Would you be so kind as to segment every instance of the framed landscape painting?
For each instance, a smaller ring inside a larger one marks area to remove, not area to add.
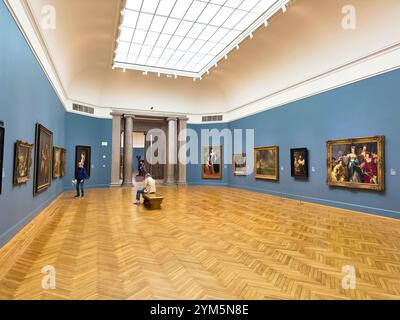
[[[255,178],[260,179],[278,181],[279,179],[279,146],[270,146],[268,147],[259,147],[254,149],[254,162]]]
[[[4,153],[5,129],[3,125],[3,122],[0,122],[0,194],[2,193],[2,189],[3,171],[3,161]]]
[[[247,165],[247,160],[246,153],[241,153],[243,154],[237,154],[233,155],[233,159],[232,163],[233,173],[235,176],[246,176],[247,174],[247,169],[246,171]]]
[[[295,178],[303,179],[307,179],[309,177],[309,173],[308,168],[309,168],[308,159],[308,149],[306,148],[297,148],[295,149],[291,149],[291,176]]]
[[[52,144],[53,136],[52,132],[40,124],[36,124],[35,151],[35,157],[34,180],[34,196],[48,189],[51,184],[52,176]]]
[[[56,179],[61,177],[61,173],[62,157],[62,149],[59,147],[53,147],[53,179]]]
[[[215,179],[217,180],[222,179],[222,146],[202,146],[202,179]]]
[[[33,144],[25,143],[27,142],[17,141],[15,145],[14,160],[13,186],[15,186],[28,183],[27,182],[31,178],[30,173],[32,162],[32,154]]]
[[[79,166],[79,163],[82,162],[83,166],[86,170],[86,175],[88,179],[90,177],[91,161],[91,147],[89,146],[76,146],[75,159],[75,175],[77,174]]]
[[[385,191],[385,157],[384,152],[385,140],[385,136],[370,137],[349,139],[330,141],[327,142],[327,178],[329,186],[343,187],[355,189],[363,189],[381,191]]]
[[[66,175],[66,160],[67,162],[66,157],[67,153],[66,149],[61,149],[61,163],[60,167],[61,173],[61,177],[65,177]]]

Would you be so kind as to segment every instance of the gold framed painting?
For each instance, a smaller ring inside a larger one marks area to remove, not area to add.
[[[52,150],[53,136],[52,132],[40,124],[36,124],[35,145],[35,156],[34,179],[34,196],[46,190],[50,187],[52,178]]]
[[[53,168],[52,172],[53,176],[53,179],[56,179],[61,177],[61,173],[62,157],[62,148],[58,147],[53,147]]]
[[[233,156],[232,163],[232,167],[234,176],[246,176],[247,174],[247,160],[246,153],[241,153],[243,154],[234,154]]]
[[[202,146],[202,179],[211,179],[218,180],[222,179],[222,146]]]
[[[260,147],[254,148],[254,162],[255,178],[258,179],[277,181],[279,180],[279,146],[269,146],[267,147]]]
[[[385,136],[376,136],[370,137],[336,140],[327,142],[327,180],[329,186],[380,191],[385,191],[385,157],[384,153],[385,141]]]
[[[31,178],[30,173],[32,162],[32,153],[33,145],[22,141],[18,141],[15,143],[14,160],[13,185],[15,186],[28,183],[27,182]]]
[[[62,148],[64,149],[61,149],[61,163],[60,167],[61,173],[61,177],[65,177],[66,175],[66,160],[67,162],[66,157],[67,153],[66,149]]]

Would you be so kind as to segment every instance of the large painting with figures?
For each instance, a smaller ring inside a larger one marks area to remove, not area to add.
[[[14,186],[24,184],[31,178],[30,173],[32,162],[32,154],[33,144],[25,143],[27,142],[17,141],[15,145],[14,160],[14,167],[13,184]]]
[[[202,151],[202,179],[222,179],[222,146],[203,146]]]
[[[61,174],[62,156],[62,148],[58,147],[53,147],[53,179],[61,178]]]
[[[61,177],[65,177],[66,175],[66,161],[67,161],[66,159],[67,153],[66,149],[61,149],[61,163],[60,167],[61,173]]]
[[[260,179],[278,181],[279,179],[279,146],[270,146],[268,147],[258,147],[254,149],[254,162],[255,178]]]
[[[364,189],[380,191],[385,191],[385,158],[384,154],[385,136],[376,136],[370,137],[350,139],[330,141],[327,142],[327,146],[328,184],[332,186],[344,187],[356,189]]]
[[[51,184],[52,176],[52,142],[53,136],[52,132],[40,124],[36,124],[35,150],[35,158],[34,181],[34,195],[42,192],[48,189]]]
[[[3,174],[2,176],[3,166],[4,146],[4,142],[5,130],[3,124],[3,122],[0,122],[0,195],[2,191],[2,180]]]
[[[91,147],[89,146],[76,146],[75,159],[75,177],[76,175],[79,167],[79,163],[83,163],[83,166],[86,170],[86,175],[88,179],[90,177],[91,161]]]

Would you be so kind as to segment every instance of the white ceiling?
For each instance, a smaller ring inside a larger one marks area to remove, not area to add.
[[[400,0],[352,0],[351,4],[356,8],[357,26],[356,30],[343,30],[341,23],[343,17],[342,8],[350,3],[346,0],[317,1],[313,0],[298,0],[288,8],[286,13],[279,12],[270,20],[267,28],[261,27],[254,34],[253,40],[248,38],[241,45],[239,50],[232,51],[228,59],[223,61],[200,81],[193,82],[190,78],[169,78],[152,73],[145,76],[140,71],[112,69],[116,39],[118,32],[120,12],[124,4],[118,0],[5,0],[13,10],[15,16],[60,96],[70,111],[72,102],[94,106],[96,110],[96,116],[107,116],[112,109],[142,110],[149,113],[154,112],[185,113],[194,118],[203,114],[223,113],[236,118],[273,107],[350,82],[399,67],[400,63]],[[31,29],[32,20],[38,26],[43,18],[41,11],[45,5],[54,5],[57,15],[55,30]],[[24,13],[17,7],[25,2],[29,4]],[[31,10],[34,20],[25,19]]]

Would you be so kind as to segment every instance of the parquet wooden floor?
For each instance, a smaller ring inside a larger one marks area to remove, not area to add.
[[[85,199],[74,199],[72,193],[64,193],[7,245],[0,250],[0,299],[400,299],[400,221],[239,190],[220,187],[164,187],[159,190],[165,197],[162,211],[151,211],[132,205],[134,189],[110,189],[88,190]],[[342,268],[347,264],[356,268],[356,290],[342,290]],[[47,265],[55,266],[56,273],[56,290],[42,290],[42,268]],[[248,197],[258,200],[249,203]]]

